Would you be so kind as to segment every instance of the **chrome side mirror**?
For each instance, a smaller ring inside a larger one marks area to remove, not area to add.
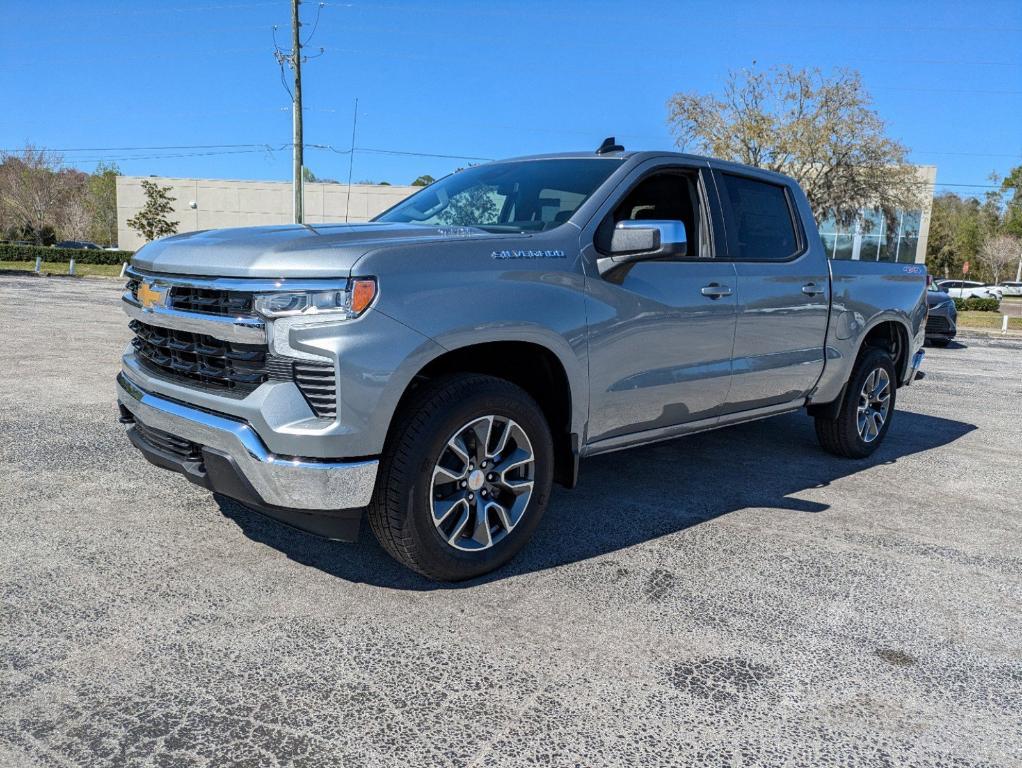
[[[600,273],[604,274],[621,265],[648,260],[683,257],[687,255],[687,234],[685,224],[679,220],[625,220],[617,223],[612,234],[609,246],[610,256],[598,259],[597,264]]]

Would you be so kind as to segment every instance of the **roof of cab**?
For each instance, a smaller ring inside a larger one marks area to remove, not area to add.
[[[632,161],[633,166],[650,159],[675,159],[690,162],[704,162],[719,170],[726,170],[772,178],[786,184],[797,184],[791,177],[779,172],[707,156],[662,150],[624,150],[599,154],[593,151],[577,151],[520,156],[498,160],[493,162],[523,162],[539,160],[564,159],[584,159]]]

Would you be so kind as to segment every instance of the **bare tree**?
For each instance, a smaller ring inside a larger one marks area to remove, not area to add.
[[[994,283],[1000,283],[1003,274],[1008,276],[1012,268],[1022,257],[1022,240],[1008,235],[997,235],[986,240],[980,250],[977,257],[992,275]]]
[[[37,233],[49,228],[57,228],[60,217],[60,212],[74,193],[77,179],[73,174],[59,172],[64,159],[58,154],[29,145],[19,152],[0,156],[0,205],[3,209],[6,225],[20,227],[23,231]]]
[[[91,214],[85,194],[82,193],[69,198],[61,208],[57,225],[57,231],[62,240],[87,240],[90,235],[92,220]]]
[[[56,172],[56,183],[61,191],[60,199],[55,202],[55,208],[51,213],[59,238],[66,240],[83,240],[88,239],[91,221],[91,214],[88,207],[87,192],[88,175],[75,169],[65,168]]]
[[[832,215],[840,224],[849,225],[863,209],[877,209],[893,220],[895,211],[920,208],[924,187],[907,161],[907,147],[885,135],[885,124],[876,112],[857,72],[841,69],[835,77],[827,77],[818,69],[794,69],[790,67],[765,71],[730,72],[722,97],[693,93],[677,93],[668,101],[669,121],[681,148],[693,147],[703,153],[791,175],[804,188],[818,221]]]

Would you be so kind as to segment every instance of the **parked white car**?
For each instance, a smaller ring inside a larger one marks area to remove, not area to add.
[[[945,291],[951,298],[995,298],[999,300],[1003,298],[1003,293],[1000,287],[988,285],[977,281],[959,280],[940,280],[935,283],[940,289]]]
[[[1000,289],[1003,296],[1022,296],[1022,282],[1018,281],[1005,281],[998,284],[996,287]]]

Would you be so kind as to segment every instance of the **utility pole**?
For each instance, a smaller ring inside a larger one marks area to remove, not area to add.
[[[354,103],[354,109],[351,145],[349,155],[349,165],[347,183],[347,189],[345,205],[345,223],[347,223],[349,218],[349,208],[353,169],[353,162],[355,150],[355,141],[357,121],[358,103],[358,98],[356,97]]]
[[[304,222],[303,197],[303,122],[301,80],[301,66],[302,60],[300,34],[300,19],[299,12],[300,0],[292,0],[292,40],[291,63],[294,75],[293,96],[293,189],[294,201],[293,205],[294,223],[299,224]]]

